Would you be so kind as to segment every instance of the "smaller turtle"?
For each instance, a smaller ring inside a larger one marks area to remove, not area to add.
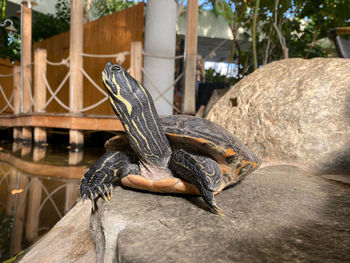
[[[150,94],[142,85],[128,74],[122,66],[108,62],[102,74],[103,83],[108,93],[112,107],[125,129],[125,134],[115,136],[106,142],[105,147],[107,152],[86,172],[81,183],[80,191],[83,198],[93,200],[100,195],[106,200],[110,199],[113,188],[112,183],[118,178],[124,186],[153,192],[191,194],[201,195],[204,200],[215,213],[223,213],[217,205],[214,196],[225,188],[234,184],[259,167],[260,161],[258,157],[241,142],[229,132],[219,125],[204,119],[186,115],[176,115],[159,118]]]

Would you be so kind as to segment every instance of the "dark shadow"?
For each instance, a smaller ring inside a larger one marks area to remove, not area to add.
[[[349,140],[343,148],[337,152],[336,152],[332,155],[335,156],[328,161],[328,162],[321,165],[321,171],[322,173],[331,174],[338,174],[349,175],[350,177],[350,138],[347,139]],[[350,94],[347,95],[347,96],[344,115],[344,121],[347,121],[350,126]]]
[[[275,217],[281,219],[270,221],[271,225],[267,222],[263,223],[257,222],[258,226],[250,225],[247,227],[248,231],[243,230],[243,234],[239,232],[230,242],[226,247],[231,249],[232,253],[227,257],[233,262],[330,262],[335,263],[350,262],[350,190],[348,185],[333,183],[320,183],[320,191],[324,199],[324,206],[320,207],[311,202],[303,208],[299,206],[290,217],[286,218],[276,213]],[[304,211],[316,214],[319,217],[306,216]],[[279,211],[287,210],[289,207],[281,207]],[[266,220],[262,214],[260,221]],[[294,201],[290,200],[292,206]],[[272,208],[267,206],[267,210]]]

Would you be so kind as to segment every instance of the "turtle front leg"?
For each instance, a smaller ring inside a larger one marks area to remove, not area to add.
[[[216,213],[221,214],[223,212],[217,205],[214,197],[214,193],[218,192],[221,186],[222,182],[222,176],[221,171],[217,162],[212,159],[208,157],[194,155],[190,154],[183,150],[174,150],[172,153],[169,164],[169,168],[174,172],[180,177],[186,180],[196,186],[200,192],[203,199]]]
[[[84,177],[81,182],[80,188],[80,192],[83,200],[89,199],[93,202],[100,194],[106,201],[112,197],[113,187],[112,182],[119,178],[121,179],[126,176],[130,173],[135,174],[140,174],[139,166],[135,163],[127,152],[112,151],[105,154],[92,165],[84,175]]]

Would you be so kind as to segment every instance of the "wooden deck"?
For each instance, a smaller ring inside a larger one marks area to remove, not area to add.
[[[97,115],[82,115],[54,114],[50,114],[47,113],[43,114],[30,114],[8,115],[0,115],[0,127],[30,127],[53,128],[58,128],[76,130],[85,130],[108,131],[124,131],[123,127],[121,124],[120,120],[113,116]]]

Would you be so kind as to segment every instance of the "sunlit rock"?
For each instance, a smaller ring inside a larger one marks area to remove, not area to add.
[[[267,64],[242,80],[230,89],[211,109],[207,118],[222,125],[255,150],[256,154],[266,160],[282,163],[293,163],[313,172],[329,173],[350,171],[350,59],[335,59],[316,58],[311,60],[297,59],[283,60]]]

